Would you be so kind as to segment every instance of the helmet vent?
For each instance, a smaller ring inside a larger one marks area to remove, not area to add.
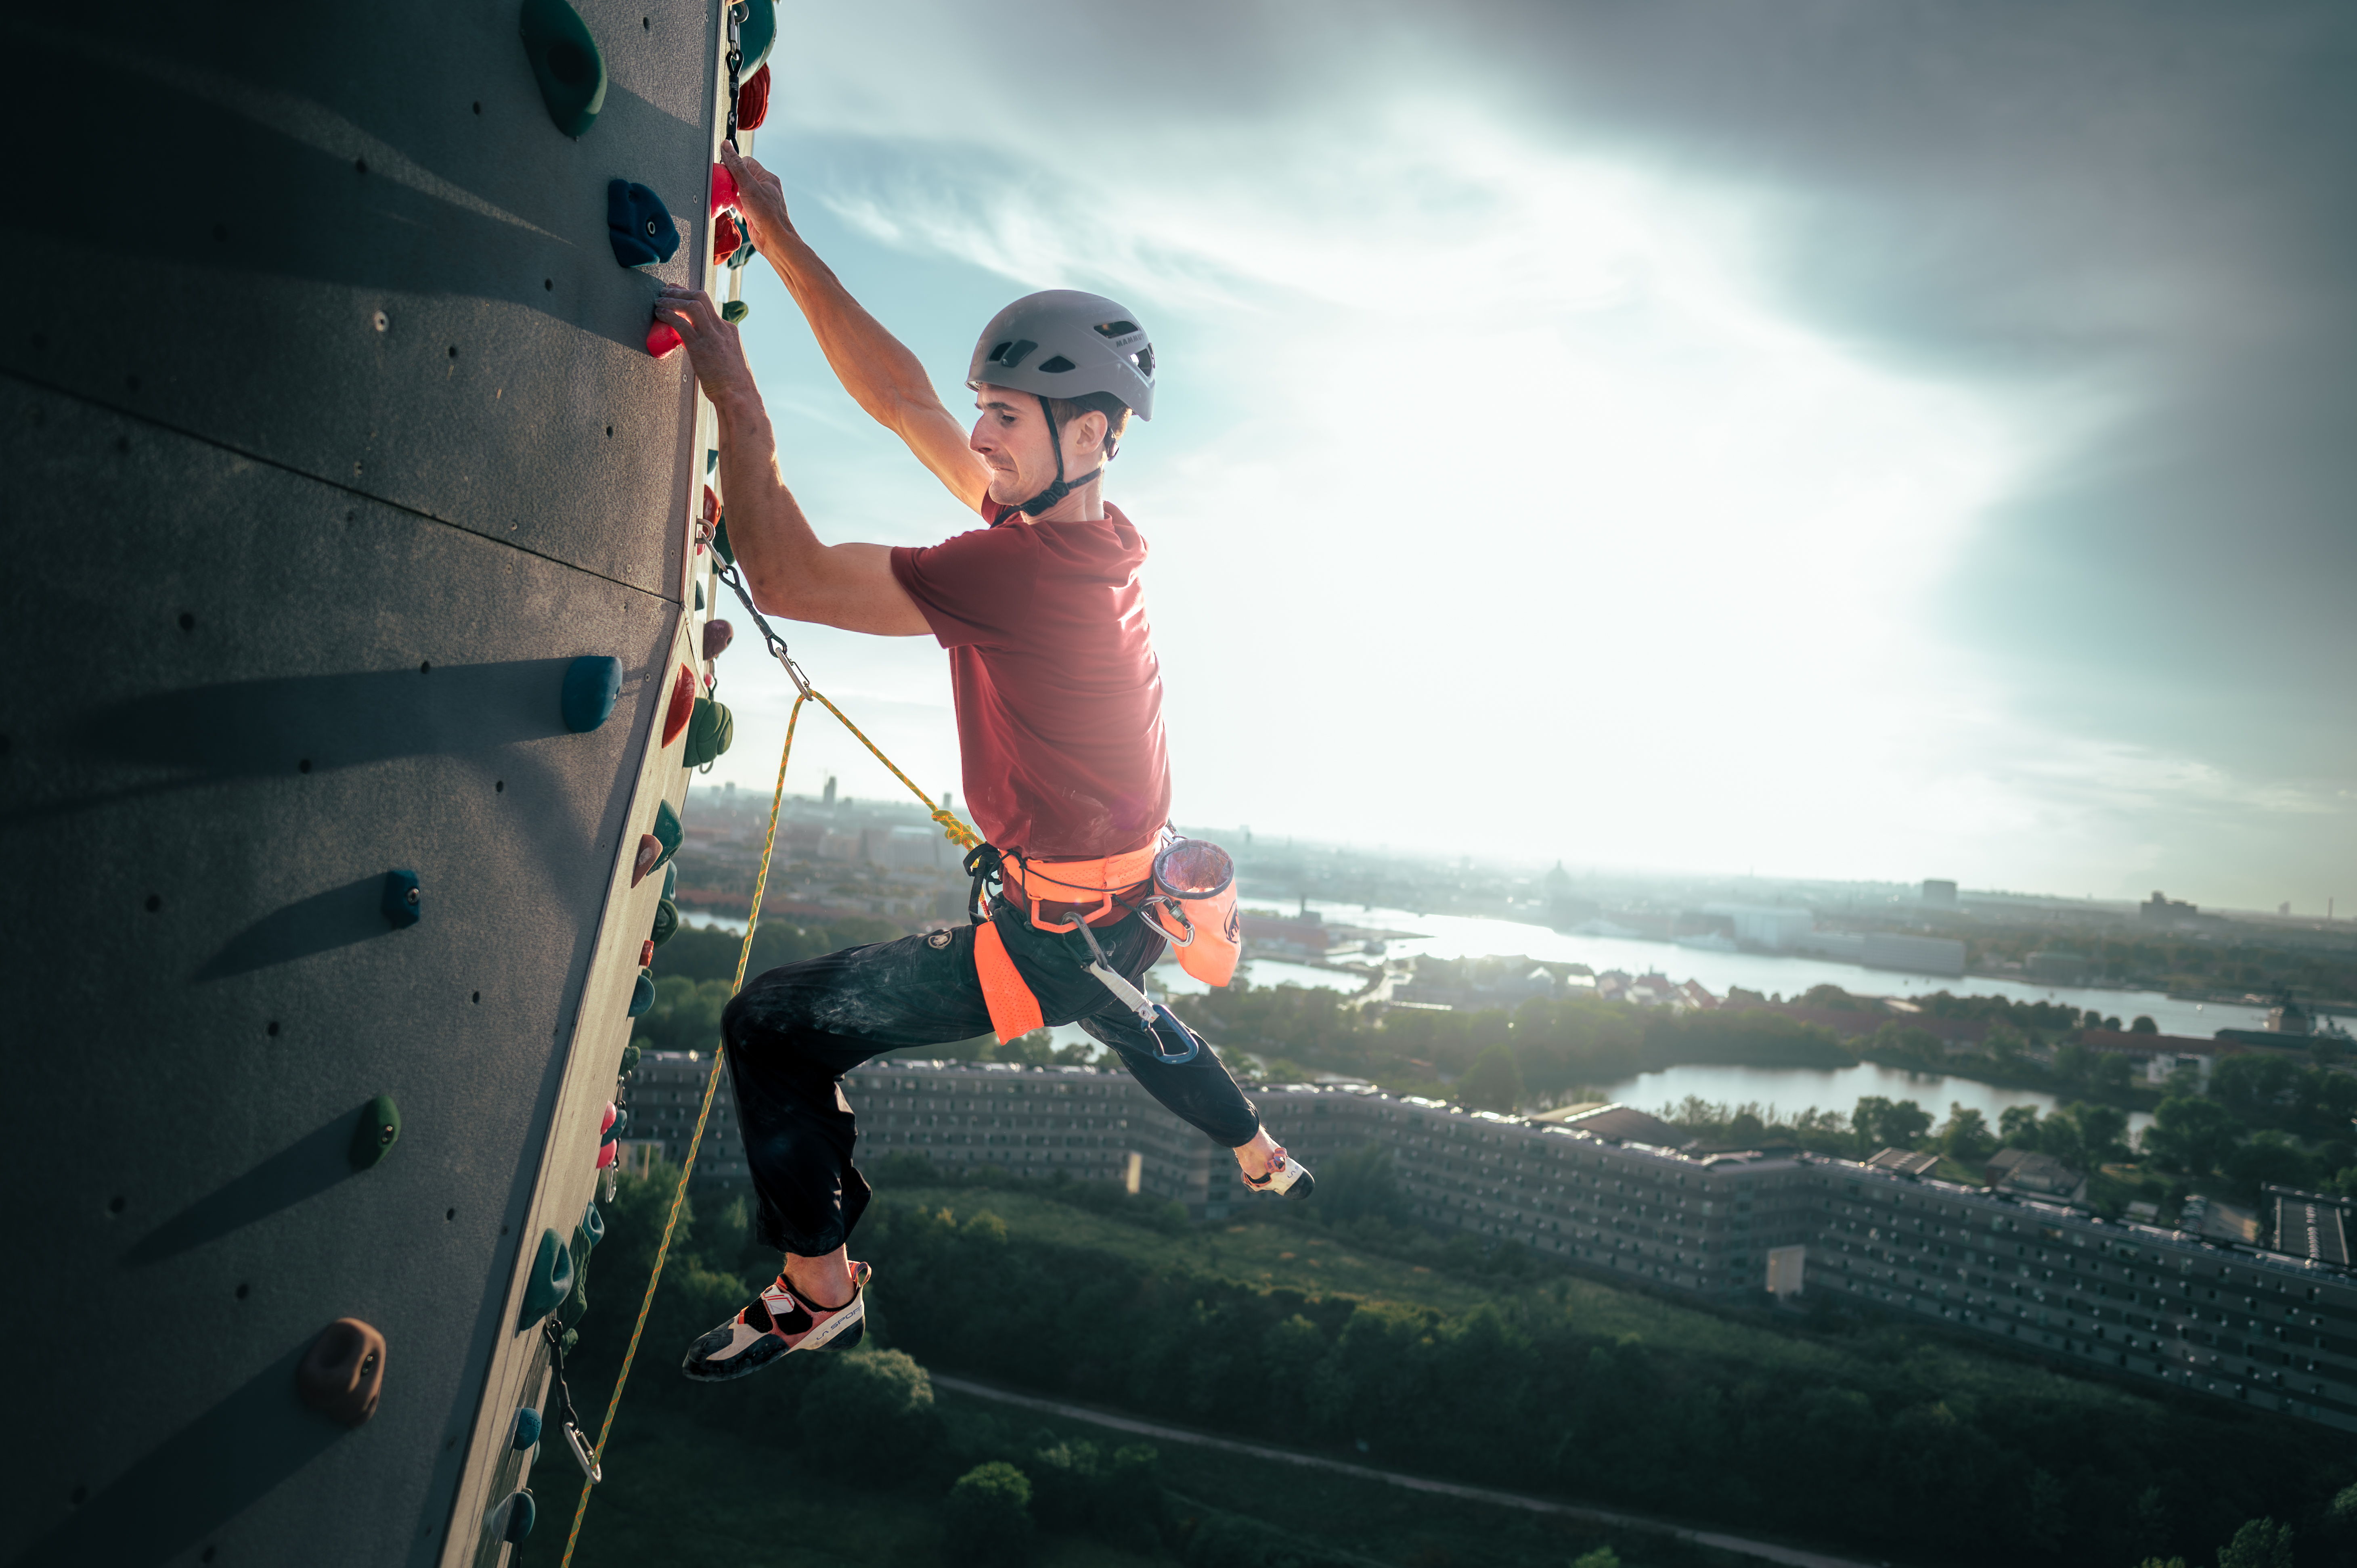
[[[1026,339],[1002,342],[995,346],[988,356],[986,362],[997,364],[1008,369],[1017,368],[1038,346],[1036,342]]]
[[[1059,354],[1041,362],[1037,368],[1039,371],[1047,373],[1060,373],[1072,371],[1076,368],[1075,363],[1065,356]]]
[[[1114,322],[1098,324],[1093,328],[1099,334],[1109,338],[1115,338],[1137,333],[1142,330],[1136,324],[1127,320],[1118,320]]]
[[[1155,357],[1152,346],[1148,344],[1141,349],[1136,354],[1131,357],[1141,373],[1150,381],[1155,371]]]

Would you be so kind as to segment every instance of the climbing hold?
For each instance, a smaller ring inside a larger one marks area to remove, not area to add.
[[[650,327],[646,338],[646,349],[651,357],[660,360],[667,357],[683,347],[683,340],[675,329],[667,323],[658,320]]]
[[[768,59],[776,39],[777,25],[774,0],[744,0],[748,14],[739,29],[740,72],[755,70]]]
[[[663,851],[661,842],[651,833],[642,833],[636,849],[630,885],[634,886],[662,862]]]
[[[663,866],[664,875],[661,897],[664,899],[671,900],[676,897],[678,866],[676,862],[670,862]]]
[[[742,80],[738,90],[737,124],[739,131],[758,129],[765,121],[769,105],[771,83],[770,68],[765,63],[759,69]]]
[[[619,1160],[619,1144],[607,1143],[600,1145],[595,1166],[596,1169],[604,1170],[613,1166]]]
[[[694,602],[693,607],[695,611],[700,612],[705,608],[705,598],[701,581],[697,580],[693,585],[694,591]]]
[[[726,751],[733,743],[733,714],[726,705],[709,698],[699,697],[694,701],[683,757],[685,767],[695,768],[706,765]]]
[[[386,1348],[382,1333],[358,1318],[342,1317],[330,1324],[315,1340],[297,1367],[297,1390],[303,1403],[347,1427],[358,1427],[375,1414],[382,1386]]]
[[[662,731],[662,745],[667,747],[678,739],[689,725],[695,698],[695,680],[693,671],[685,664],[680,664],[669,698]]]
[[[571,733],[583,734],[597,731],[612,713],[620,687],[622,671],[619,660],[609,656],[584,656],[574,660],[568,666],[562,682],[561,711],[565,726]]]
[[[642,970],[635,983],[627,1015],[632,1018],[641,1017],[651,1010],[655,1000],[655,989],[651,972]]]
[[[565,136],[577,137],[588,131],[601,110],[608,81],[601,54],[590,31],[566,0],[522,0],[518,27],[551,120]]]
[[[742,323],[750,314],[750,305],[743,300],[732,300],[724,303],[721,313],[724,321],[733,324]]]
[[[628,1076],[633,1072],[640,1058],[640,1049],[635,1043],[625,1046],[620,1058],[618,1076]]]
[[[711,486],[707,484],[703,487],[702,506],[702,519],[706,524],[716,525],[721,515],[718,497]]]
[[[594,1249],[603,1239],[606,1232],[606,1224],[593,1198],[587,1206],[580,1230],[580,1235],[587,1243],[589,1248]]]
[[[662,846],[662,860],[666,862],[679,848],[683,837],[683,827],[676,811],[668,801],[659,801],[655,819],[651,832]]]
[[[738,190],[733,176],[725,165],[716,164],[712,170],[711,211],[716,217],[738,206]]]
[[[716,471],[719,454],[716,448],[708,448],[706,455],[705,472],[708,477]]]
[[[716,525],[713,537],[713,553],[723,567],[735,566],[733,549],[727,535],[726,521],[724,516]]]
[[[729,253],[725,263],[729,270],[738,270],[749,263],[759,253],[756,248],[748,240]]]
[[[526,1406],[518,1408],[511,1433],[511,1446],[516,1450],[527,1449],[536,1445],[540,1439],[543,1424],[542,1412],[535,1408]]]
[[[544,1230],[527,1280],[517,1326],[520,1333],[548,1316],[570,1295],[575,1283],[574,1262],[570,1251],[554,1230]]]
[[[365,1170],[380,1163],[398,1138],[401,1128],[400,1113],[393,1098],[387,1094],[378,1094],[361,1110],[349,1151],[350,1162],[355,1170]]]
[[[505,1511],[505,1519],[500,1532],[500,1540],[511,1544],[521,1543],[530,1536],[536,1521],[536,1505],[529,1488],[514,1492],[498,1507]]]
[[[714,252],[716,260],[725,261],[744,240],[736,217],[733,213],[722,213],[714,225]]]
[[[385,873],[381,897],[381,911],[390,926],[395,929],[415,925],[421,918],[422,897],[418,875],[414,870],[395,869]]]
[[[653,961],[655,944],[651,939],[643,940],[639,961],[641,968],[650,968]]]
[[[647,187],[618,178],[608,182],[608,239],[618,263],[626,267],[648,266],[669,261],[678,248],[681,236],[662,200]]]
[[[677,905],[666,897],[659,902],[650,940],[650,946],[660,947],[676,934],[679,923]]]
[[[601,1117],[600,1144],[613,1143],[627,1126],[628,1119],[627,1112],[609,1101],[605,1106]]]
[[[702,630],[702,657],[707,660],[716,659],[726,650],[733,641],[733,626],[726,619],[716,618],[706,622]]]

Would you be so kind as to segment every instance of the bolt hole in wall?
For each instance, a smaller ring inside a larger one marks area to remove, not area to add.
[[[162,906],[160,896],[152,894],[145,898],[145,907],[147,912],[153,913],[159,912]]]
[[[118,1195],[109,1200],[108,1208],[110,1213],[118,1215],[124,1211],[127,1201],[124,1197]]]
[[[196,624],[196,618],[192,612],[182,612],[178,618],[178,625],[184,632],[192,631]]]
[[[495,780],[495,793],[503,793],[504,788],[503,780]]]
[[[298,759],[297,769],[299,774],[307,775],[312,769],[312,761],[308,758]]]
[[[266,1036],[275,1037],[279,1035],[281,1026],[279,1022],[274,1020],[267,1023],[265,1028]]]

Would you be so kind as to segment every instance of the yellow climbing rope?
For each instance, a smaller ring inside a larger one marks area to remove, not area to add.
[[[751,904],[731,986],[732,997],[743,987],[771,865],[784,785],[800,716],[805,703],[814,697],[895,776],[922,801],[951,841],[970,851],[983,840],[945,807],[933,808],[931,799],[833,703],[799,677],[799,671],[789,666],[799,690],[790,715]],[[593,1461],[601,1462],[651,1307],[725,1066],[725,1042],[715,1045],[712,1065],[645,1292],[593,1451]],[[593,1484],[585,1478],[559,1568],[569,1568],[580,1534]]]

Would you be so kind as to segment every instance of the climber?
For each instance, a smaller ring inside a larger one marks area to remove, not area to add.
[[[989,843],[970,856],[978,913],[967,927],[850,949],[759,974],[729,1004],[722,1025],[764,1242],[785,1255],[778,1280],[687,1351],[683,1369],[699,1381],[741,1377],[792,1351],[858,1342],[867,1269],[846,1253],[870,1190],[851,1159],[857,1132],[840,1075],[886,1050],[948,1044],[1028,1023],[1075,1024],[1114,1052],[1156,1100],[1234,1153],[1244,1185],[1260,1194],[1308,1197],[1314,1181],[1272,1138],[1219,1058],[1188,1036],[1183,1051],[1149,1026],[1135,987],[1164,950],[1166,930],[1141,913],[1172,840],[1159,680],[1137,577],[1147,546],[1128,519],[1103,499],[1103,477],[1132,417],[1152,416],[1154,349],[1130,312],[1109,299],[1065,290],[1034,294],[1001,310],[976,342],[968,374],[979,416],[969,434],[943,406],[916,358],[858,305],[791,227],[778,180],[752,160],[724,152],[754,246],[777,267],[842,383],[985,524],[928,548],[822,542],[780,478],[774,435],[733,327],[702,293],[666,287],[655,313],[678,331],[716,415],[729,539],[755,601],[766,613],[883,636],[933,636],[949,652],[967,800]]]

